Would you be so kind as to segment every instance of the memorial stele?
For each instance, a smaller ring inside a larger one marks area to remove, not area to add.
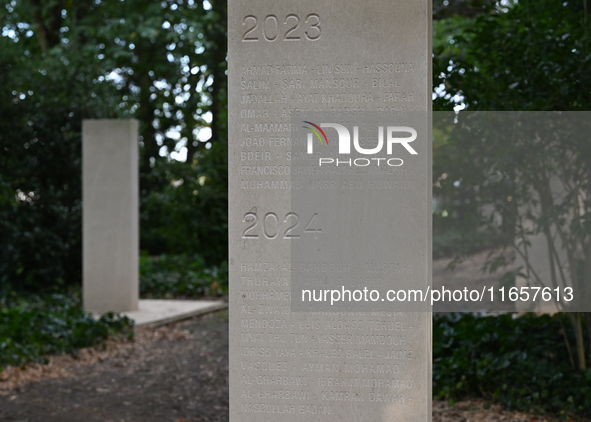
[[[138,121],[117,119],[87,119],[82,122],[83,212],[83,302],[85,311],[98,313],[134,311],[138,309],[139,293],[139,206]]]
[[[328,223],[331,215],[304,215],[292,201],[298,179],[294,174],[292,127],[299,113],[323,111],[385,113],[423,112],[424,119],[414,144],[421,158],[407,163],[409,180],[394,184],[402,189],[385,192],[388,197],[400,199],[395,212],[381,211],[386,219],[374,223],[400,228],[415,253],[405,256],[401,239],[391,245],[394,256],[383,267],[420,281],[421,288],[431,283],[431,158],[429,113],[431,101],[431,2],[423,0],[313,1],[230,0],[228,6],[229,202],[230,422],[275,422],[306,421],[339,422],[431,421],[431,314],[427,312],[303,312],[292,309],[292,279],[297,271],[335,271],[342,264],[324,260],[321,250],[316,265],[295,265],[291,251],[298,239],[307,235],[307,228]],[[321,235],[324,246],[330,243],[330,231],[325,228]],[[368,242],[351,238],[351,244]],[[330,176],[323,176],[331,189]]]

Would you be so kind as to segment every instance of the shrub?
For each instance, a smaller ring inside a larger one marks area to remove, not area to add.
[[[140,295],[144,298],[191,298],[208,296],[209,297],[226,295],[228,291],[228,268],[225,262],[220,266],[206,268],[204,260],[200,255],[162,255],[151,257],[144,255],[140,256]]]
[[[75,353],[77,349],[94,345],[100,343],[112,334],[124,335],[131,339],[133,335],[133,323],[127,317],[123,317],[109,313],[96,320],[89,314],[83,311],[79,294],[54,294],[41,297],[37,296],[32,296],[25,298],[13,294],[0,300],[0,371],[3,366],[12,365],[19,365],[32,361],[43,361],[43,356],[48,354]]]
[[[565,315],[537,316],[530,314],[515,319],[509,314],[496,317],[480,317],[469,314],[447,314],[434,317],[433,334],[433,393],[435,398],[458,399],[464,397],[476,396],[498,401],[509,409],[591,416],[591,370],[582,371],[572,369],[571,363],[564,339],[565,333],[573,343],[574,336],[569,325],[560,320]]]

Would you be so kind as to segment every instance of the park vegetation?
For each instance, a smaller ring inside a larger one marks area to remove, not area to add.
[[[587,1],[543,1],[533,4],[527,0],[511,3],[453,2],[440,5],[440,18],[434,22],[434,110],[505,111],[525,112],[547,111],[546,119],[528,120],[525,113],[497,114],[496,128],[504,137],[490,132],[461,137],[462,131],[479,126],[470,121],[475,115],[460,112],[451,130],[434,134],[434,195],[443,204],[434,214],[435,237],[443,248],[442,254],[451,254],[460,259],[477,249],[493,249],[483,271],[501,272],[519,255],[524,265],[505,273],[505,281],[511,283],[518,276],[552,286],[568,284],[586,290],[591,283],[591,144],[588,123],[564,125],[560,112],[591,111],[591,51]],[[469,316],[444,318],[435,324],[434,391],[441,396],[471,395],[470,391],[499,400],[508,407],[562,412],[566,419],[576,414],[589,416],[589,397],[591,349],[591,318],[588,312],[568,312],[559,315],[512,319],[508,316],[480,318]],[[549,252],[550,280],[541,280],[528,255],[532,237],[543,235]],[[559,310],[568,310],[566,303],[559,303]]]
[[[128,322],[111,315],[97,323],[82,312],[77,292],[81,281],[81,121],[86,118],[137,118],[140,123],[140,156],[141,294],[145,297],[194,297],[227,294],[227,197],[226,2],[213,0],[106,0],[82,1],[10,0],[4,4],[0,50],[0,297],[0,367],[95,343],[114,331],[125,331]],[[440,204],[434,214],[434,256],[462,256],[479,249],[495,249],[485,270],[503,270],[511,256],[506,250],[527,251],[528,237],[543,233],[552,249],[565,248],[568,271],[560,271],[559,253],[551,255],[557,280],[566,275],[574,284],[591,282],[591,142],[583,140],[566,144],[523,138],[508,145],[457,142],[453,131],[463,126],[459,124],[434,140],[434,195]],[[498,2],[487,0],[438,0],[434,2],[433,45],[434,111],[461,109],[476,111],[589,111],[591,107],[591,52],[587,0]],[[590,416],[591,319],[587,313],[574,312],[552,317],[486,317],[449,315],[434,320],[434,396],[455,399],[476,394],[515,408]],[[556,199],[549,187],[550,180],[561,180],[569,195]],[[526,266],[516,272],[534,274],[536,269]],[[507,274],[509,281],[519,274]]]

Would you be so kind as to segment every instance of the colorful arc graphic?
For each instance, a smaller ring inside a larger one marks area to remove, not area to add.
[[[303,121],[303,123],[307,123],[315,128],[304,126],[302,126],[302,127],[310,130],[315,133],[319,140],[322,145],[323,140],[318,132],[319,131],[322,135],[326,144],[327,145],[328,145],[328,141],[326,136],[323,130],[317,125],[313,123],[307,121]],[[316,128],[317,130],[313,129]]]

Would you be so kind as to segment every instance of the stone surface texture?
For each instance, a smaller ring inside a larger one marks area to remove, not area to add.
[[[153,299],[143,299],[138,301],[138,310],[126,312],[121,313],[134,321],[136,327],[157,327],[191,317],[227,308],[227,304],[223,301],[205,300],[175,300]]]
[[[291,312],[292,243],[288,233],[304,235],[304,226],[311,216],[301,216],[301,228],[288,232],[295,220],[292,207],[291,176],[284,171],[291,165],[290,123],[298,111],[362,110],[371,112],[430,111],[431,98],[431,3],[424,0],[315,1],[281,2],[268,0],[228,1],[229,66],[229,124],[230,410],[230,422],[322,421],[341,422],[431,421],[431,314],[426,312],[386,313],[327,313]],[[422,245],[415,269],[423,274],[422,287],[431,281],[431,153],[430,140],[422,138],[421,149],[427,156],[415,170],[424,174],[404,215],[392,215],[377,224],[415,225],[418,239],[408,239]],[[430,124],[426,116],[423,133]]]
[[[134,311],[138,309],[139,284],[139,211],[138,194],[139,184],[138,161],[138,122],[134,120],[83,120],[83,298],[84,308],[90,312],[115,312]]]

